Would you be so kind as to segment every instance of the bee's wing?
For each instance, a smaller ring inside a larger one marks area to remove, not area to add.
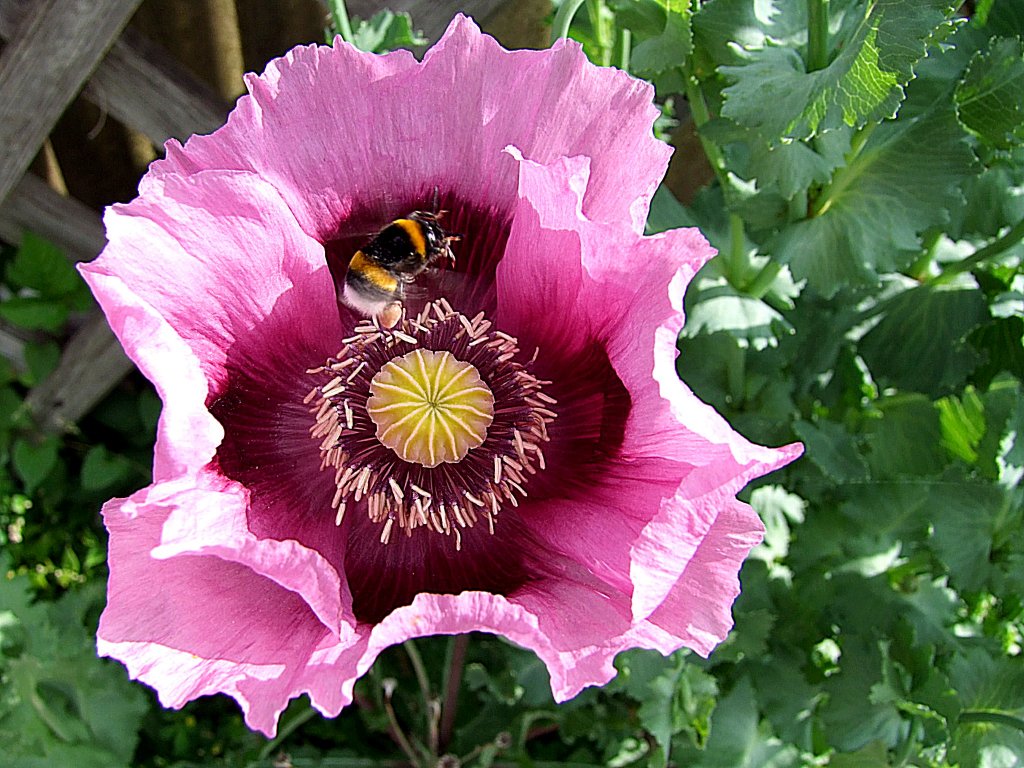
[[[440,298],[446,298],[455,306],[483,307],[489,303],[488,295],[493,291],[493,281],[491,281],[440,265],[428,268],[418,275],[412,283],[403,285],[403,300],[407,305],[407,309],[413,314],[419,311],[427,302]]]

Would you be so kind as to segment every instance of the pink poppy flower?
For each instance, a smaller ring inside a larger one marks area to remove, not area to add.
[[[577,44],[563,41],[544,51],[505,51],[461,16],[419,63],[407,52],[371,56],[344,45],[298,47],[254,77],[224,128],[182,146],[172,141],[142,182],[138,199],[107,212],[108,247],[82,270],[124,347],[163,397],[151,486],[102,510],[110,534],[108,603],[97,632],[99,653],[118,658],[170,708],[218,691],[238,699],[249,725],[271,735],[288,700],[305,692],[323,714],[334,716],[352,699],[353,684],[384,648],[418,635],[492,632],[535,651],[547,666],[559,701],[613,677],[615,653],[635,647],[708,653],[729,631],[739,565],[763,534],[760,520],[734,496],[747,482],[793,460],[800,447],[771,449],[749,444],[679,381],[674,367],[684,288],[713,252],[695,229],[642,236],[649,201],[664,172],[670,150],[652,136],[652,88],[620,72],[589,65]],[[399,326],[383,332],[336,300],[349,261],[373,231],[414,210],[429,210],[438,194],[456,265],[439,264],[417,279]]]

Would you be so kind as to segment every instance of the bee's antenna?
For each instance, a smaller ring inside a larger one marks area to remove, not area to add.
[[[433,193],[433,203],[432,207],[435,217],[438,216],[439,210],[439,187],[435,185]]]

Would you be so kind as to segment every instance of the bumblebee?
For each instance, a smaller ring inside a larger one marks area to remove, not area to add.
[[[392,329],[401,319],[406,288],[428,267],[440,259],[446,259],[454,266],[454,257],[449,244],[459,238],[445,232],[438,222],[444,211],[433,213],[415,210],[406,217],[394,220],[377,233],[366,245],[352,256],[346,273],[342,296],[344,303],[359,312],[376,318],[382,328]]]

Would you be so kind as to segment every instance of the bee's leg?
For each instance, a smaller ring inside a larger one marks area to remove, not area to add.
[[[456,261],[455,256],[450,246],[451,242],[457,242],[461,240],[461,235],[447,235],[444,242],[445,248],[445,255],[452,269],[456,266]]]

